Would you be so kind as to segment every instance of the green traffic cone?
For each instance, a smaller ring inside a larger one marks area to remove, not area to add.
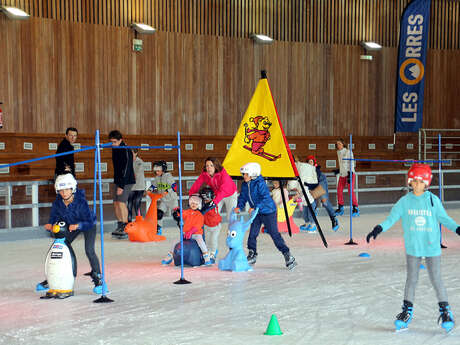
[[[276,316],[273,314],[271,317],[269,324],[265,333],[263,334],[266,335],[282,335],[283,333],[281,330]]]

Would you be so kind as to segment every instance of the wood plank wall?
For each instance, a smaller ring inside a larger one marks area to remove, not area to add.
[[[282,41],[334,44],[359,45],[361,40],[375,40],[386,46],[394,47],[398,45],[399,29],[399,20],[404,9],[411,0],[231,0],[0,0],[0,4],[20,7],[35,17],[76,22],[128,27],[131,22],[143,22],[149,24],[162,31],[203,35],[212,35],[239,38],[249,38],[250,33],[263,33]],[[460,49],[460,2],[456,0],[432,0],[430,26],[430,49]]]
[[[367,136],[392,135],[394,125],[394,102],[397,55],[397,48],[387,47],[375,54],[374,61],[362,61],[359,57],[362,52],[359,46],[276,41],[273,45],[266,46],[256,45],[249,39],[171,33],[160,31],[153,35],[143,35],[144,52],[134,53],[131,48],[133,33],[129,28],[33,18],[27,21],[12,21],[0,16],[0,51],[4,52],[0,66],[0,99],[4,113],[4,132],[29,133],[62,133],[68,125],[77,127],[81,133],[93,134],[96,128],[106,133],[117,127],[125,134],[150,135],[173,135],[179,130],[185,135],[234,135],[251,98],[262,69],[266,69],[273,96],[286,134],[292,136],[340,136],[350,134]],[[460,77],[460,50],[429,50],[426,69],[424,118],[424,128],[460,128],[460,100],[458,84]]]
[[[0,0],[4,4],[16,5],[40,16],[26,21],[11,21],[0,15],[0,50],[3,54],[0,66],[0,99],[4,113],[4,133],[62,133],[68,125],[77,127],[81,133],[93,134],[96,128],[106,133],[117,127],[126,135],[173,135],[179,130],[185,135],[234,135],[251,97],[262,69],[267,69],[270,85],[285,132],[290,136],[345,136],[351,133],[358,136],[387,136],[393,133],[397,48],[392,46],[398,35],[390,29],[407,1],[382,1],[307,1],[308,19],[298,34],[290,34],[302,20],[285,13],[301,13],[301,5],[292,1],[158,1],[120,1]],[[458,85],[460,77],[460,49],[430,49],[427,57],[423,127],[428,128],[460,128],[460,95]],[[458,40],[458,18],[459,14],[458,1],[433,1],[432,14],[449,20],[432,20],[433,25],[443,27],[443,44],[449,46],[452,37]],[[371,39],[378,32],[385,33],[388,46],[376,54],[373,61],[362,61],[358,58],[363,49],[353,44],[363,32]],[[145,50],[141,53],[134,53],[131,48],[133,33],[126,24],[146,17],[148,22],[161,24],[155,35],[142,35]],[[249,29],[264,28],[287,38],[268,46],[255,45],[247,36]],[[333,22],[339,26],[313,32],[306,28],[325,16],[322,28]],[[382,13],[386,23],[378,30],[373,27]],[[335,17],[349,18],[351,27]],[[360,26],[355,18],[369,18]]]

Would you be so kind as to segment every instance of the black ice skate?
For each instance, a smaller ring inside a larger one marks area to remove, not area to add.
[[[248,253],[247,259],[249,264],[255,264],[256,262],[257,257],[257,253],[254,250],[250,249]]]
[[[405,300],[404,299],[402,308],[402,312],[397,315],[396,318],[395,323],[396,331],[402,331],[407,329],[409,324],[412,319],[413,311],[413,304],[410,302]]]
[[[124,239],[128,238],[128,236],[125,231],[124,229],[127,224],[126,223],[118,222],[118,226],[116,230],[112,232],[112,237],[119,239]]]
[[[289,253],[291,252],[285,252],[287,253],[283,253],[283,255],[285,259],[286,267],[290,270],[297,266],[297,262],[296,262],[294,257]]]
[[[450,332],[454,326],[454,322],[452,313],[449,306],[448,302],[440,302],[439,305],[439,309],[440,315],[438,319],[438,325],[441,321],[441,326],[446,332]]]

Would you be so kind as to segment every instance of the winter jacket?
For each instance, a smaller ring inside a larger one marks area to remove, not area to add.
[[[392,209],[388,217],[381,224],[383,231],[386,231],[401,218],[403,227],[406,252],[409,255],[417,257],[428,257],[437,256],[441,255],[439,222],[450,230],[454,232],[459,225],[448,216],[439,198],[427,190],[424,194],[417,196],[411,192],[399,199]]]
[[[169,202],[178,200],[178,196],[176,192],[177,186],[175,181],[171,173],[165,172],[160,176],[156,176],[152,182],[152,186],[160,193],[166,192],[169,193],[162,197],[162,201]]]
[[[144,165],[143,166],[144,163],[141,158],[137,157],[136,158],[133,163],[133,168],[136,182],[132,189],[132,191],[144,191],[146,187],[145,186]]]
[[[132,153],[130,149],[112,148],[112,159],[114,171],[114,182],[118,187],[123,189],[125,185],[135,184],[136,182],[134,174],[133,163],[133,157]],[[126,146],[126,144],[122,141],[119,146]]]
[[[258,208],[260,214],[268,214],[276,212],[276,206],[272,198],[271,198],[269,190],[265,182],[264,178],[260,175],[255,179],[248,182],[243,182],[241,187],[241,191],[238,197],[237,206],[239,209],[243,210],[247,202],[249,203],[250,207],[254,209]]]
[[[198,230],[193,234],[203,234],[204,217],[199,210],[188,209],[183,211],[183,219],[184,223],[183,228],[183,233],[189,232],[192,228],[196,228]]]
[[[78,224],[78,230],[84,231],[92,228],[95,224],[96,218],[93,212],[91,211],[85,198],[85,193],[83,189],[78,189],[74,194],[74,199],[67,207],[65,204],[60,194],[58,194],[54,202],[53,201],[51,212],[48,223],[53,224],[59,221],[65,221],[67,225]]]
[[[189,195],[197,194],[203,184],[209,185],[214,192],[215,196],[213,200],[215,204],[218,204],[222,199],[230,196],[234,194],[237,189],[236,185],[228,174],[224,168],[220,172],[216,172],[212,177],[205,171],[202,172],[189,191]]]
[[[69,172],[69,171],[66,171],[66,166],[70,166],[70,172],[71,174],[75,176],[75,172],[74,153],[71,154],[55,157],[56,161],[55,175],[59,175],[64,174]],[[72,144],[65,137],[58,146],[56,154],[67,152],[75,150]]]
[[[346,160],[344,160],[344,158],[351,159],[354,157],[352,152],[346,148],[345,147],[337,151],[338,160],[339,166],[339,172],[340,176],[345,177],[347,176],[350,170],[350,163],[351,165],[353,174],[355,171],[355,165],[354,161]]]

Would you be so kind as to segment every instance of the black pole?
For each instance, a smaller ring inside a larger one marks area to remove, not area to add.
[[[281,180],[279,180],[280,187],[282,200],[285,214],[286,217],[286,221],[288,229],[289,236],[292,237],[292,234],[288,212],[285,198],[283,186],[283,181]]]
[[[316,217],[316,215],[314,211],[304,188],[303,182],[302,181],[300,177],[298,176],[297,178],[300,185],[305,199],[307,203],[307,207],[308,207],[311,213],[318,230],[318,234],[319,233],[323,243],[326,248],[328,247],[328,244],[325,238],[318,221]]]

